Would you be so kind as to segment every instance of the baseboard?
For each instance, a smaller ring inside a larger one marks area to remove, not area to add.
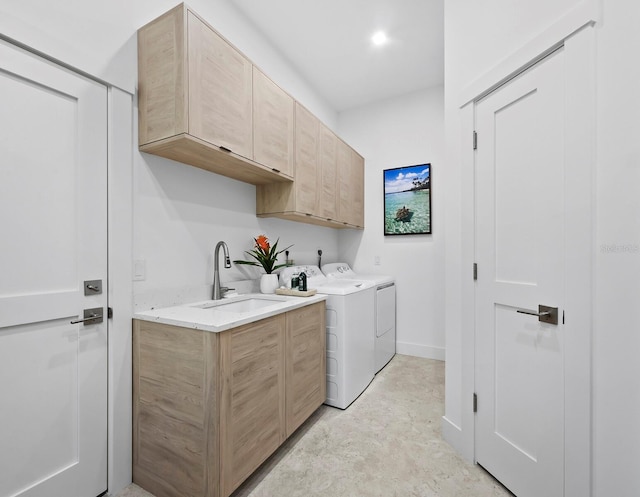
[[[396,352],[399,354],[432,359],[443,361],[445,360],[445,347],[436,347],[404,342],[396,342]]]

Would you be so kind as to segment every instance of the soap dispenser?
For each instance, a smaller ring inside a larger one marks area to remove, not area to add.
[[[306,292],[307,290],[307,276],[305,272],[301,272],[299,275],[298,280],[299,282],[298,286],[298,290],[302,292]]]

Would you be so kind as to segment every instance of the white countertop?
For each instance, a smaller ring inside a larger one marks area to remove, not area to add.
[[[135,313],[133,317],[136,319],[153,322],[212,332],[219,332],[266,318],[301,307],[326,300],[327,296],[319,294],[309,297],[257,294],[245,294],[216,301],[211,300],[149,310]],[[259,308],[244,310],[242,306],[249,308],[257,305],[262,306]],[[233,307],[240,307],[240,309],[233,309]],[[225,309],[228,304],[232,305]]]

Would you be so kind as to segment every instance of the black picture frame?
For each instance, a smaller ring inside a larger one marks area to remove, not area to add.
[[[432,234],[431,203],[431,188],[432,184],[431,163],[426,163],[383,170],[384,222],[384,236],[409,235],[419,235]]]

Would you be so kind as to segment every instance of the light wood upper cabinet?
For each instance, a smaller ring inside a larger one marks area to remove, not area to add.
[[[256,210],[259,217],[276,217],[337,228],[364,228],[364,160],[305,108],[296,101],[295,108],[294,162],[295,180],[292,184],[280,184],[258,185],[256,192]],[[339,205],[343,201],[347,201],[348,205]],[[358,158],[354,166],[354,157]]]
[[[319,208],[319,191],[318,187],[319,181],[318,155],[319,143],[319,129],[320,123],[318,119],[301,105],[296,102],[295,113],[296,118],[295,127],[295,155],[295,206],[287,210],[294,210],[306,214],[313,215],[317,213]]]
[[[337,148],[338,140],[335,134],[325,126],[321,124],[320,129],[319,152],[319,165],[321,173],[320,194],[320,206],[319,215],[329,221],[338,221],[337,216]]]
[[[141,151],[164,157],[257,185],[256,212],[259,217],[276,217],[337,228],[364,228],[364,174],[356,173],[351,156],[358,155],[311,113],[282,89],[186,5],[181,4],[138,30],[138,65],[139,147]]]
[[[260,163],[267,164],[285,174],[293,177],[294,137],[294,99],[285,92],[258,69],[253,67],[253,119],[254,159]]]
[[[188,37],[189,49],[187,55],[188,59],[189,103],[189,132],[194,135],[216,146],[225,148],[248,159],[253,159],[252,96],[252,63],[207,25],[192,13],[188,11]]]
[[[364,227],[364,159],[356,152],[343,142],[339,140],[338,147],[338,218],[351,225],[360,227]]]
[[[353,197],[352,200],[352,214],[350,224],[363,228],[365,221],[364,217],[365,207],[365,159],[354,150],[352,150],[351,171],[351,179],[350,184]]]
[[[290,182],[291,176],[279,172],[277,167],[261,163],[254,158],[253,135],[253,64],[183,3],[168,12],[138,30],[138,58],[139,144],[140,150],[198,167],[253,184],[261,184],[281,181]]]

